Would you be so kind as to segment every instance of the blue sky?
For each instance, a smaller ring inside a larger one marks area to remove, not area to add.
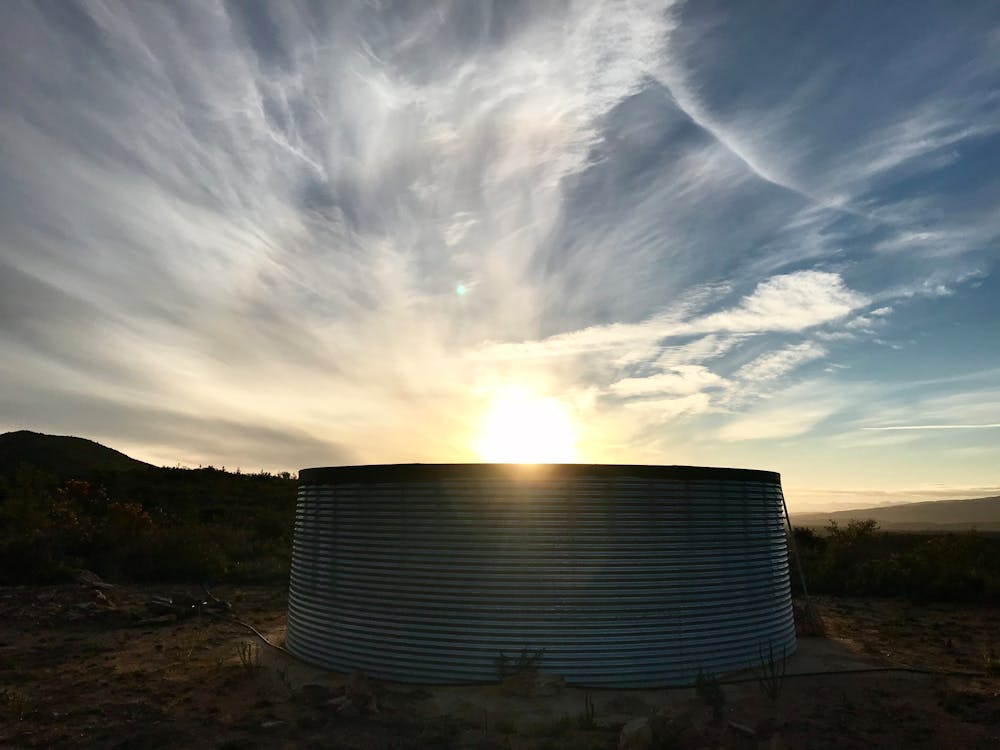
[[[87,436],[154,463],[276,469],[347,463],[482,460],[483,432],[503,413],[506,439],[527,443],[572,438],[573,461],[730,465],[781,471],[792,509],[1000,493],[1000,7],[995,3],[467,3],[449,3],[2,3],[0,16],[0,427]]]

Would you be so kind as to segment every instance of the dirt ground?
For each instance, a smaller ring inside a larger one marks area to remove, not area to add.
[[[189,748],[338,748],[364,750],[396,748],[494,748],[552,750],[618,747],[622,725],[645,716],[663,747],[700,748],[1000,748],[1000,678],[881,672],[815,676],[795,675],[879,666],[903,666],[935,671],[982,672],[990,649],[1000,647],[1000,609],[957,605],[920,605],[894,600],[817,598],[817,605],[827,626],[827,638],[800,638],[798,652],[778,675],[733,675],[748,681],[737,685],[723,684],[713,703],[704,690],[586,690],[559,685],[559,680],[537,677],[495,686],[431,688],[386,683],[316,670],[260,643],[248,630],[221,617],[203,615],[153,622],[146,604],[156,596],[185,591],[184,587],[118,586],[102,591],[76,585],[0,588],[0,747]],[[286,597],[281,587],[227,587],[213,593],[231,603],[233,614],[257,627],[271,642],[283,643]]]

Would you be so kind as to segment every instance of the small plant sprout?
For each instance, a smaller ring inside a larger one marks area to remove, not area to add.
[[[283,664],[275,670],[275,674],[278,680],[285,689],[291,694],[294,690],[292,681],[289,675],[289,664]]]
[[[584,711],[580,716],[578,722],[581,729],[588,731],[592,730],[596,728],[595,713],[595,707],[590,692],[585,692],[584,697]]]
[[[261,649],[258,643],[247,641],[242,641],[237,646],[237,652],[242,667],[248,671],[253,672],[260,668],[261,664]]]
[[[8,713],[17,718],[17,720],[22,721],[35,711],[34,703],[22,693],[8,688],[0,688],[0,714],[4,713]]]
[[[983,654],[984,670],[988,675],[993,677],[1000,676],[1000,659],[995,648],[991,646],[986,646],[983,650]]]
[[[759,648],[760,659],[757,680],[762,694],[773,702],[779,698],[782,691],[786,667],[785,653],[783,648],[780,660],[775,658],[773,644],[768,642],[766,654],[762,644]]]
[[[713,717],[718,724],[723,720],[726,699],[724,690],[718,679],[713,675],[699,671],[695,684],[697,695],[713,712]]]

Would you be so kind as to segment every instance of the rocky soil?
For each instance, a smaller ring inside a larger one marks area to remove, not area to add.
[[[317,671],[264,644],[232,617],[252,624],[275,645],[283,642],[286,600],[283,589],[260,587],[220,588],[212,601],[199,587],[109,586],[84,578],[81,583],[60,586],[0,588],[0,747],[169,748],[503,748],[507,749],[666,748],[1000,748],[1000,678],[993,676],[950,676],[891,671],[796,677],[799,673],[898,665],[940,672],[984,673],[1000,644],[1000,611],[996,608],[909,604],[898,600],[817,599],[828,637],[804,637],[783,673],[734,675],[742,684],[703,685],[701,690],[590,691],[566,686],[557,675],[526,675],[493,686],[433,688],[378,682],[361,673],[338,675]]]

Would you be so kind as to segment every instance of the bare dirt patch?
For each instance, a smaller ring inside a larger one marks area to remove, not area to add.
[[[674,748],[1000,748],[1000,681],[995,677],[953,677],[896,672],[796,677],[799,673],[883,666],[902,666],[942,671],[983,671],[985,653],[997,646],[1000,609],[960,605],[918,605],[895,600],[818,598],[829,638],[800,638],[798,653],[788,661],[777,695],[767,695],[755,677],[740,685],[721,685],[722,699],[715,711],[697,690],[587,690],[561,685],[557,679],[493,686],[436,688],[394,684],[316,670],[263,645],[245,629],[221,617],[202,615],[153,622],[146,603],[156,597],[185,587],[121,586],[103,590],[105,603],[90,586],[0,587],[0,747],[195,748],[552,748],[616,748],[624,724],[645,716],[657,741]],[[279,587],[229,587],[213,592],[233,604],[233,613],[279,644],[284,637],[286,597]]]

